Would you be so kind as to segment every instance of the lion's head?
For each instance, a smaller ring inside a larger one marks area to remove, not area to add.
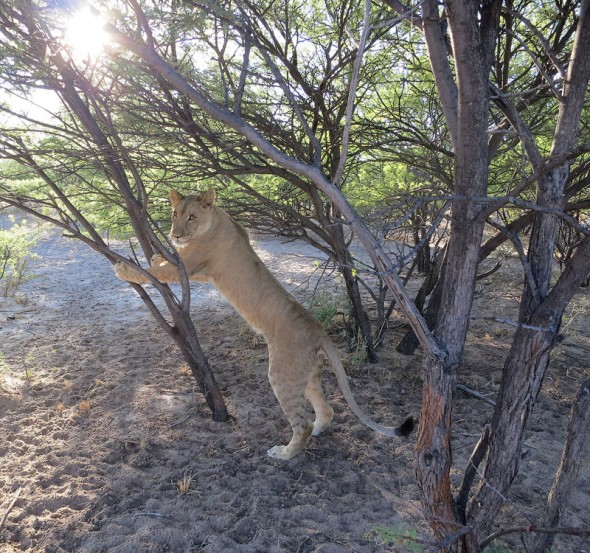
[[[213,208],[216,198],[215,190],[211,189],[200,195],[192,195],[184,196],[175,190],[170,190],[169,195],[173,212],[172,215],[172,227],[170,235],[172,240],[177,246],[185,244],[195,237],[205,234],[209,229],[211,225],[213,216]]]

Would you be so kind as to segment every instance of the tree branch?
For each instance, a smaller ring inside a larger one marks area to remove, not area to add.
[[[345,122],[342,135],[342,144],[338,166],[333,176],[332,180],[333,186],[339,186],[341,180],[343,175],[347,160],[350,137],[350,133],[355,104],[355,98],[359,80],[359,76],[370,28],[371,0],[365,0],[365,6],[363,26],[351,77],[349,87],[348,98],[346,108]]]
[[[172,87],[189,98],[206,114],[238,132],[273,161],[284,168],[311,181],[323,192],[330,197],[363,244],[375,265],[376,269],[382,272],[390,290],[408,318],[409,322],[423,346],[428,356],[441,360],[447,355],[439,346],[423,318],[406,292],[385,252],[348,202],[340,190],[327,179],[319,167],[308,165],[285,154],[267,140],[249,123],[217,104],[207,99],[176,70],[148,46],[131,39],[119,31],[112,25],[108,25],[108,29],[114,41],[141,58],[165,78]]]

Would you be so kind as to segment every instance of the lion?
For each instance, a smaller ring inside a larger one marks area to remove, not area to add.
[[[172,226],[170,237],[184,265],[189,280],[212,282],[257,333],[263,336],[268,345],[269,361],[268,377],[275,395],[292,429],[293,435],[288,445],[275,445],[266,452],[273,459],[289,460],[302,451],[311,435],[317,436],[331,423],[334,411],[325,398],[321,382],[322,367],[328,362],[335,374],[340,388],[351,409],[364,424],[376,431],[390,437],[408,436],[415,426],[413,417],[409,417],[398,427],[385,427],[372,420],[360,410],[352,394],[338,352],[322,327],[280,284],[252,248],[246,230],[215,204],[216,192],[212,189],[199,195],[183,195],[172,189],[169,194],[172,208]],[[180,282],[178,267],[155,255],[148,272],[162,283]],[[140,284],[149,283],[149,278],[128,264],[117,263],[114,270],[119,279]],[[306,411],[306,397],[315,411],[315,421],[311,424]]]

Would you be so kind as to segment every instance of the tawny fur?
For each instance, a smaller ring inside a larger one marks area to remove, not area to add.
[[[282,286],[271,273],[252,248],[246,230],[215,205],[216,193],[210,190],[199,196],[191,195],[184,197],[172,189],[170,196],[173,212],[171,236],[191,280],[212,282],[253,328],[265,338],[269,352],[269,379],[274,392],[292,428],[293,437],[287,446],[273,446],[268,452],[269,457],[288,460],[298,454],[305,446],[310,434],[317,435],[332,421],[333,410],[326,401],[320,380],[323,366],[327,359],[336,375],[340,387],[346,400],[360,420],[372,429],[389,436],[407,435],[413,428],[413,419],[408,419],[398,428],[384,427],[374,422],[361,412],[351,393],[345,372],[336,349],[319,324]],[[178,282],[180,278],[178,268],[157,256],[148,271],[161,282]],[[120,279],[141,284],[149,283],[149,279],[127,264],[120,263],[115,266],[116,274]],[[316,416],[314,424],[307,418],[306,398],[312,405]]]

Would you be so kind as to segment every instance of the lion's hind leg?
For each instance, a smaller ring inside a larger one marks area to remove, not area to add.
[[[285,446],[274,446],[267,451],[268,456],[275,459],[288,460],[297,455],[305,446],[314,427],[309,420],[306,405],[305,393],[306,379],[299,375],[292,365],[287,371],[282,363],[277,370],[276,360],[272,360],[269,370],[269,379],[274,392],[292,428],[293,435],[289,443]]]
[[[312,436],[317,436],[331,423],[334,411],[327,401],[325,397],[321,381],[322,370],[320,365],[314,371],[307,385],[305,393],[308,399],[312,405],[316,416],[313,426]]]

